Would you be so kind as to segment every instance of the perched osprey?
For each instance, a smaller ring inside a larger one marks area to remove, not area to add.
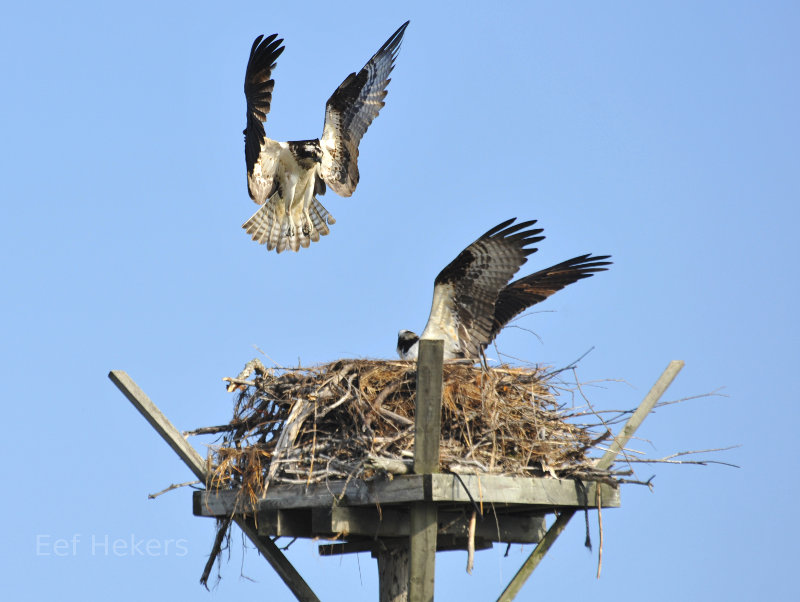
[[[246,71],[244,89],[247,102],[247,118],[245,134],[245,150],[249,193],[253,201],[263,206],[242,225],[253,240],[279,252],[288,248],[295,252],[329,233],[328,225],[336,222],[315,196],[325,194],[326,184],[342,197],[351,196],[359,181],[357,162],[359,141],[383,106],[390,74],[408,21],[396,31],[358,73],[351,73],[327,101],[324,127],[321,139],[284,142],[274,141],[267,137],[263,125],[269,112],[274,84],[271,74],[284,47],[276,34],[257,37],[253,43]]]
[[[537,249],[529,247],[544,239],[541,228],[531,228],[537,220],[513,224],[515,217],[494,227],[462,251],[435,279],[432,307],[429,318],[421,337],[408,330],[398,332],[397,352],[402,359],[417,359],[419,339],[444,339],[444,359],[478,359],[483,350],[516,315],[572,283],[607,269],[609,256],[581,255],[509,283],[510,279]]]

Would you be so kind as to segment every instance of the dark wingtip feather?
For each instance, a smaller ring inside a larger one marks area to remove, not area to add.
[[[537,223],[537,220],[528,220],[517,223],[512,223],[518,218],[512,218],[499,224],[485,233],[481,238],[503,239],[514,243],[518,246],[524,257],[536,252],[538,248],[527,248],[529,245],[538,243],[546,238],[541,234],[544,230],[541,228],[530,228]]]
[[[537,223],[537,220],[529,220],[510,225],[516,218],[511,219],[497,226],[491,230],[492,234],[488,232],[483,236],[499,238],[507,238],[514,239],[526,236],[530,234],[539,234],[544,230],[540,228],[529,230],[524,230]]]
[[[609,255],[595,256],[591,254],[584,254],[559,263],[519,279],[506,286],[500,293],[496,304],[491,335],[491,341],[516,316],[530,307],[544,300],[573,283],[592,276],[596,273],[606,271],[611,264]]]
[[[484,233],[482,237],[490,237],[511,224],[518,218],[514,217],[507,220],[497,225]]]
[[[387,48],[394,45],[399,46],[406,29],[411,21],[408,20],[400,26],[389,39],[384,46]]]
[[[261,35],[257,36],[253,42],[245,73],[244,90],[247,103],[247,112],[245,134],[245,154],[248,174],[251,174],[260,152],[260,148],[265,136],[264,124],[271,107],[272,94],[274,87],[274,80],[270,79],[272,71],[276,65],[276,61],[283,51],[283,39],[278,39],[276,33],[265,37]]]
[[[606,266],[612,266],[614,262],[606,260],[612,259],[610,255],[602,255],[598,256],[589,253],[570,259],[563,263],[573,268],[577,268],[584,272],[590,277],[592,273],[609,270]]]
[[[399,49],[406,29],[410,22],[411,21],[407,21],[399,27],[380,48],[375,55],[376,56],[389,52],[392,56],[393,61]]]
[[[269,78],[269,73],[275,66],[275,62],[284,50],[283,39],[277,39],[277,33],[264,37],[262,34],[256,37],[251,48],[250,54],[246,70],[246,82],[255,77],[258,72],[267,71],[266,77]]]

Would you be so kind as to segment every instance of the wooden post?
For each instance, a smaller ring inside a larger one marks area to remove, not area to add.
[[[443,340],[420,340],[419,345],[419,354],[417,374],[415,418],[414,474],[430,474],[439,472],[439,446],[441,434],[441,404],[443,381]]]
[[[439,472],[439,445],[441,433],[441,406],[443,379],[443,340],[420,340],[417,373],[415,421],[414,468],[415,474],[428,475]],[[426,501],[412,503],[410,511],[410,533],[409,602],[432,602],[434,595],[435,557],[437,545],[437,507],[431,500],[431,485],[426,493]]]
[[[381,541],[379,547],[373,554],[377,559],[379,578],[379,602],[408,602],[409,574],[409,550],[407,542],[396,545],[383,546]]]
[[[631,416],[612,444],[603,456],[597,461],[596,466],[601,469],[606,469],[610,468],[616,457],[628,442],[635,432],[680,371],[684,365],[683,361],[675,360],[670,363],[637,409]],[[528,578],[566,526],[576,510],[569,510],[561,513],[498,599],[498,602],[509,602],[514,599]]]
[[[124,371],[113,370],[108,375],[111,380],[179,456],[198,478],[205,483],[207,476],[207,463],[138,386]],[[319,602],[318,598],[281,551],[271,539],[259,536],[252,520],[236,515],[233,520],[251,540],[300,602]]]

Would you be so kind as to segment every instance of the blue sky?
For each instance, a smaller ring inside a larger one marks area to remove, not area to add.
[[[398,328],[422,329],[428,316],[433,277],[469,242],[505,218],[538,219],[547,237],[522,274],[586,252],[614,255],[613,269],[558,293],[521,322],[498,339],[501,352],[560,367],[594,347],[577,371],[582,381],[621,380],[590,388],[598,408],[635,407],[671,358],[687,362],[666,398],[673,399],[723,389],[725,395],[662,408],[644,422],[634,446],[656,456],[692,449],[742,445],[715,457],[742,467],[643,467],[638,476],[656,475],[654,493],[636,485],[623,488],[621,509],[604,512],[603,576],[595,580],[596,554],[584,550],[582,520],[571,524],[521,593],[520,599],[563,596],[613,600],[645,595],[650,601],[787,599],[795,589],[797,469],[797,270],[792,259],[798,218],[800,113],[798,5],[791,2],[551,3],[326,3],[27,3],[6,6],[0,24],[3,76],[0,159],[5,220],[0,220],[3,283],[2,381],[7,446],[3,585],[10,599],[38,600],[80,590],[82,597],[231,599],[239,595],[289,599],[283,584],[252,550],[242,559],[238,535],[218,589],[208,594],[197,583],[213,538],[213,522],[191,516],[191,494],[186,488],[150,502],[145,495],[192,476],[105,377],[110,369],[126,369],[181,430],[227,420],[232,401],[220,382],[262,351],[279,364],[311,364],[343,357],[393,357]],[[383,109],[361,144],[361,183],[351,199],[328,193],[323,202],[337,219],[329,237],[296,255],[267,253],[239,228],[255,208],[247,196],[242,135],[244,120],[243,73],[252,39],[276,31],[285,39],[267,132],[278,140],[312,138],[321,132],[325,100],[406,18],[411,20]],[[449,553],[437,557],[437,599],[494,600],[531,549],[500,547],[477,555],[473,576],[464,573],[465,554]],[[319,558],[313,544],[298,541],[287,554],[323,600],[376,599],[378,574],[371,557]]]

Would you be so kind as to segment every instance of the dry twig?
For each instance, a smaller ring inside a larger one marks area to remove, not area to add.
[[[148,494],[148,499],[154,499],[168,492],[181,487],[194,485],[196,484],[200,484],[200,480],[195,480],[177,484],[172,484],[166,488],[156,493],[152,494]]]

